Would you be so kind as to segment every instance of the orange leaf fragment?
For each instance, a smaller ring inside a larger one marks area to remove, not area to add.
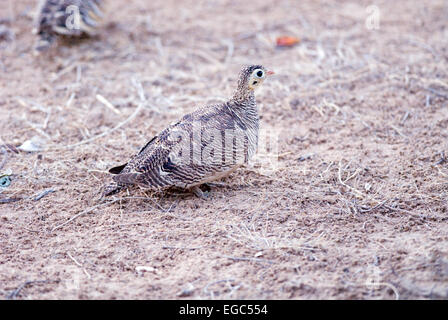
[[[278,37],[276,43],[277,41],[277,46],[282,47],[290,47],[300,42],[300,39],[295,37],[289,36],[281,36],[283,37]]]

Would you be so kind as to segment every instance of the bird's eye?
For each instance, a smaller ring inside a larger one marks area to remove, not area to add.
[[[262,78],[264,74],[265,73],[261,70],[260,70],[256,73],[257,77]]]
[[[11,183],[11,181],[9,177],[10,176],[4,176],[0,178],[0,188],[4,188],[8,187]]]

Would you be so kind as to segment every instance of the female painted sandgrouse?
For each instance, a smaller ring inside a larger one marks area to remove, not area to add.
[[[83,35],[93,35],[99,19],[103,16],[101,10],[102,0],[40,0],[39,2],[34,31],[39,37],[35,49],[41,51],[48,49],[58,36],[79,37]]]
[[[242,69],[240,73],[237,88],[232,98],[225,103],[203,107],[183,117],[177,122],[172,124],[153,138],[126,164],[110,169],[110,173],[114,174],[112,183],[104,188],[102,197],[111,195],[130,185],[137,185],[157,190],[175,186],[193,191],[198,197],[207,198],[208,194],[199,189],[199,185],[225,177],[247,161],[256,151],[258,142],[259,118],[254,92],[273,71],[267,71],[262,65],[252,65]]]

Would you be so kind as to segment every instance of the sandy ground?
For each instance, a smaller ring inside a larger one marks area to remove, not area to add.
[[[108,1],[106,18],[96,38],[60,43],[49,52],[36,58],[31,54],[35,39],[31,32],[34,1],[3,1],[0,10],[0,136],[2,145],[18,146],[34,136],[45,142],[45,151],[30,153],[3,148],[0,173],[12,172],[11,185],[0,192],[0,297],[4,299],[448,299],[448,39],[447,1],[275,1],[158,1]],[[277,73],[256,93],[263,125],[277,136],[278,147],[272,161],[241,168],[213,188],[209,202],[179,191],[156,194],[134,187],[101,204],[95,201],[101,186],[108,181],[107,169],[125,161],[160,130],[197,106],[224,101],[232,94],[241,65],[261,63]],[[277,36],[298,36],[302,41],[295,47],[283,49],[275,46]],[[147,101],[142,104],[137,90],[140,83]],[[114,106],[113,110],[95,97],[100,94]],[[379,10],[379,25],[370,19]],[[54,191],[37,200],[37,196],[50,189]]]

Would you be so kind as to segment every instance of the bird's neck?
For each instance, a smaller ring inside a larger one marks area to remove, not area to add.
[[[250,123],[258,120],[258,112],[254,94],[251,89],[248,94],[244,95],[236,93],[233,98],[229,101],[228,106],[242,121]]]
[[[233,96],[231,100],[236,102],[237,103],[255,103],[255,101],[254,90],[250,90],[252,89],[238,87]]]

